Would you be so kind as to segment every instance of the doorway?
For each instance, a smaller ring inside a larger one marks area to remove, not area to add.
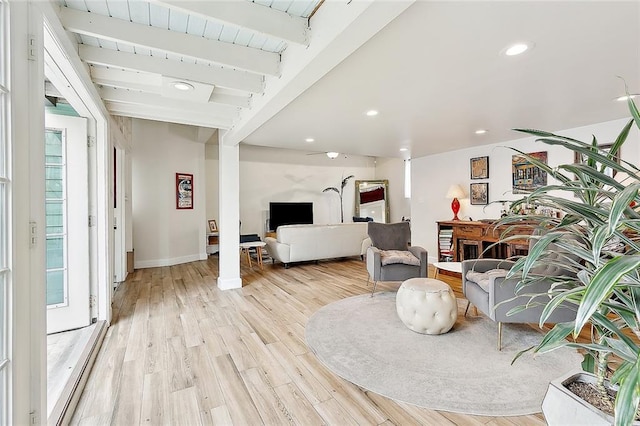
[[[46,229],[46,270],[47,334],[85,327],[91,323],[90,311],[89,260],[88,170],[87,161],[87,123],[85,118],[50,114],[46,113],[45,118],[45,207]]]

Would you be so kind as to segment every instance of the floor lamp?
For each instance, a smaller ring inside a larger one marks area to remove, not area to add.
[[[446,196],[447,198],[452,199],[451,208],[453,212],[454,216],[452,220],[456,221],[460,220],[458,216],[458,213],[460,209],[460,204],[458,198],[464,198],[464,192],[460,185],[455,184],[450,186]]]

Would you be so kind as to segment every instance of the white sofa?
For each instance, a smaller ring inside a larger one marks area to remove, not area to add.
[[[265,238],[266,245],[268,252],[273,259],[282,262],[286,269],[290,263],[295,262],[355,256],[364,256],[371,243],[367,233],[367,223],[348,223],[344,224],[324,225],[288,225],[277,227],[276,238],[270,237]]]

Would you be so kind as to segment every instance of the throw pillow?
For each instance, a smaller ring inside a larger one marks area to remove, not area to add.
[[[403,264],[415,266],[420,266],[420,260],[414,255],[410,251],[392,250],[381,250],[380,253],[381,259],[381,263],[383,266],[393,264]]]
[[[493,269],[483,273],[474,271],[468,271],[466,275],[466,280],[475,283],[482,288],[485,292],[489,292],[489,284],[492,279],[498,277],[504,277],[508,274],[508,270],[502,269]]]

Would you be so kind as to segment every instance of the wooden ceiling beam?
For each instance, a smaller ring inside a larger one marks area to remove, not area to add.
[[[309,46],[309,28],[307,19],[290,15],[285,12],[247,1],[192,1],[188,2],[181,0],[151,0],[156,4],[189,14],[197,15],[205,19],[214,20],[256,32],[269,37],[273,37],[286,42]]]
[[[168,111],[173,111],[180,112],[184,111],[195,112],[213,117],[232,120],[238,117],[239,108],[220,104],[208,103],[201,103],[163,97],[159,95],[128,90],[103,87],[99,91],[101,98],[106,101],[131,104],[155,106],[161,107]]]
[[[239,45],[212,40],[197,36],[144,25],[123,20],[68,8],[62,7],[59,14],[62,23],[66,30],[79,34],[136,46],[164,51],[177,55],[216,63],[259,74],[279,76],[280,54]]]
[[[157,73],[160,69],[164,75],[173,77],[177,79],[195,81],[220,87],[228,88],[249,93],[262,93],[264,89],[264,77],[256,74],[211,66],[179,62],[168,59],[123,52],[110,49],[94,47],[85,45],[79,45],[79,57],[87,63],[150,73]]]
[[[198,111],[179,111],[151,105],[138,105],[106,101],[105,105],[111,114],[129,117],[160,121],[211,128],[229,129],[232,125],[232,120],[215,117],[203,113]]]
[[[142,73],[102,67],[91,67],[91,76],[94,83],[104,86],[115,88],[126,89],[158,95],[162,95],[162,77],[158,74]],[[222,93],[215,93],[215,89],[209,100],[210,103],[227,105],[235,107],[246,108],[250,108],[250,97],[226,94]]]

